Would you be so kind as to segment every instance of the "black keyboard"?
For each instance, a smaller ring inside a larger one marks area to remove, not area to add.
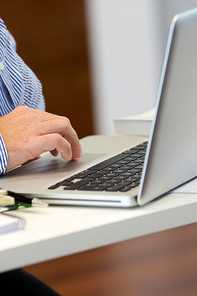
[[[115,156],[97,164],[88,169],[81,172],[71,177],[57,183],[49,187],[48,189],[53,190],[58,188],[62,185],[64,190],[72,190],[95,191],[104,191],[113,192],[117,191],[121,192],[125,192],[139,185],[140,182],[147,145],[148,142],[144,142],[140,144]]]

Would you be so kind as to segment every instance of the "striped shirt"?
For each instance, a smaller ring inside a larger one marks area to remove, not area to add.
[[[24,62],[19,56],[16,51],[16,44],[14,39],[7,29],[2,19],[0,17],[0,116],[6,115],[18,106],[25,105],[35,109],[39,109],[44,110],[45,106],[44,98],[42,92],[42,88],[41,84],[35,75],[32,71]],[[1,175],[6,173],[6,169],[8,158],[6,147],[6,142],[5,144],[2,137],[0,133],[0,173]]]

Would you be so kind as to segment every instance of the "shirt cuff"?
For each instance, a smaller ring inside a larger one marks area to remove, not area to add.
[[[5,144],[1,135],[0,133],[0,175],[4,175],[6,173],[6,169],[8,160],[8,156]]]

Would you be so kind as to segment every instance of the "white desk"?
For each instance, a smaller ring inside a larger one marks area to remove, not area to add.
[[[37,208],[33,208],[18,210],[13,213],[26,219],[27,224],[24,230],[3,235],[0,236],[0,272],[13,269],[82,251],[110,244],[159,231],[195,222],[197,221],[197,195],[183,195],[173,194],[140,208],[130,209],[111,209],[91,208],[69,207]]]
[[[173,194],[142,207],[130,209],[120,209],[77,207],[65,207],[33,208],[18,210],[10,213],[24,218],[28,222],[24,230],[0,236],[0,272],[17,268],[86,250],[114,243],[152,233],[195,222],[197,221],[197,194],[191,195]],[[113,146],[111,143],[112,139],[99,136],[100,142],[95,148],[102,153],[102,149],[109,147],[109,151],[116,149],[119,144],[118,149],[122,149],[122,145],[128,146],[144,139],[143,137],[121,137],[120,141],[114,140]],[[86,140],[82,140],[84,150],[88,152],[90,145],[86,146]],[[95,145],[95,138],[91,136],[92,145]],[[105,141],[105,148],[102,142]],[[106,143],[107,138],[109,142]]]

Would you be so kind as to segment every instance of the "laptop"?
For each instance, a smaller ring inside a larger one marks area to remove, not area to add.
[[[48,152],[39,159],[19,167],[9,172],[4,176],[0,178],[0,187],[12,191],[25,194],[30,197],[38,197],[48,202],[52,205],[71,205],[117,207],[132,207],[145,204],[164,195],[170,190],[197,176],[197,55],[197,8],[175,16],[172,21],[166,48],[156,102],[156,109],[150,133],[149,139],[135,136],[90,136],[81,140],[83,156],[80,160],[66,162],[59,157],[54,157]]]

